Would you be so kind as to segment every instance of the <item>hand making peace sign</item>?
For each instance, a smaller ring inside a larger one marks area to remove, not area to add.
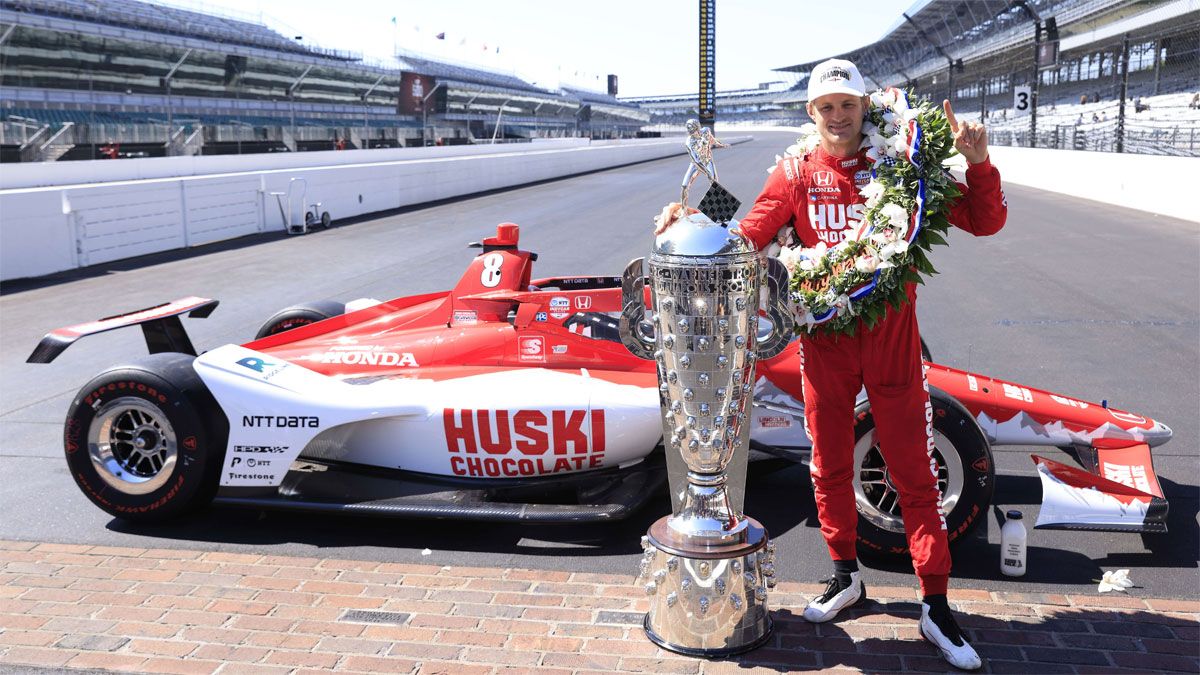
[[[988,159],[987,134],[982,123],[968,122],[959,123],[954,113],[950,102],[946,99],[943,103],[944,110],[949,122],[951,131],[954,137],[955,147],[970,164],[978,164]]]

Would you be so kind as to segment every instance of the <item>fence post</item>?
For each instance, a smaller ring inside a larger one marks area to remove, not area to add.
[[[1126,99],[1128,91],[1129,33],[1124,34],[1122,46],[1122,52],[1120,96],[1119,104],[1116,137],[1116,150],[1119,154],[1124,152],[1125,122]]]

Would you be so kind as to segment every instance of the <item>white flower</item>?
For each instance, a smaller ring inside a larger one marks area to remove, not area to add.
[[[867,121],[863,123],[862,132],[865,136],[870,136],[878,133],[878,127],[871,122]]]
[[[902,133],[898,133],[891,139],[896,156],[907,154],[908,146],[906,135]]]
[[[882,107],[884,103],[883,92],[877,90],[871,93],[869,97],[870,99],[870,103],[873,107],[878,108]]]
[[[879,252],[879,256],[881,260],[888,261],[895,255],[900,255],[906,252],[908,248],[908,243],[901,239],[899,239],[888,243],[881,248]]]
[[[881,215],[888,219],[889,225],[895,228],[903,226],[906,222],[908,218],[908,213],[904,208],[897,204],[893,203],[888,203],[883,206],[881,210]]]
[[[868,159],[873,163],[879,162],[881,156],[879,151],[876,147],[871,147],[866,151],[865,156]]]
[[[873,273],[877,268],[880,261],[874,256],[867,255],[859,257],[855,262],[855,269],[861,273]]]
[[[895,231],[889,228],[885,228],[870,236],[870,241],[876,248],[880,248],[896,240],[897,238]]]
[[[1110,571],[1104,572],[1102,579],[1098,586],[1098,592],[1102,593],[1112,591],[1124,592],[1135,584],[1128,578],[1129,569],[1121,569],[1114,572]]]
[[[890,89],[881,93],[880,102],[882,105],[890,107],[895,105],[897,97],[894,90]]]
[[[790,156],[799,156],[804,154],[804,150],[802,145],[798,142],[790,146],[785,150],[785,155]]]
[[[794,273],[796,267],[801,261],[801,255],[799,250],[795,248],[785,247],[780,250],[777,258],[783,263],[790,273]]]
[[[893,125],[896,118],[895,114],[891,111],[887,111],[883,113],[882,118],[886,125]]]
[[[817,133],[817,128],[815,124],[811,122],[803,125],[800,128],[801,139],[812,135]]]
[[[898,113],[909,109],[908,103],[906,99],[906,95],[902,92],[896,92],[893,96],[895,102],[891,105]]]
[[[884,186],[877,181],[872,180],[860,189],[860,193],[866,200],[879,199],[885,191]]]
[[[920,112],[916,109],[910,108],[904,108],[900,113],[901,117],[905,123],[909,122],[917,118]]]

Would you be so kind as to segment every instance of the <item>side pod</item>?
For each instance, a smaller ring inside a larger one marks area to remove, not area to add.
[[[28,359],[27,363],[50,363],[69,346],[82,337],[134,325],[141,325],[149,353],[174,352],[195,356],[196,352],[179,317],[186,312],[191,317],[206,318],[217,306],[220,301],[196,297],[188,297],[167,303],[86,323],[53,330],[44,336]]]

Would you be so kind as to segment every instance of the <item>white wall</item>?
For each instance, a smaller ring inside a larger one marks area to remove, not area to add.
[[[1200,211],[1194,205],[1195,194],[1200,180],[1200,158],[992,146],[990,151],[993,162],[999,169],[1003,182],[1024,185],[1109,204],[1200,222]]]
[[[306,183],[306,203],[317,201],[337,219],[684,153],[678,138],[590,144],[583,138],[524,145],[472,146],[262,155],[166,158],[38,164],[8,164],[0,173],[0,247],[0,279],[26,278],[134,256],[285,228],[275,193],[294,189],[293,220],[301,218],[299,192]]]

